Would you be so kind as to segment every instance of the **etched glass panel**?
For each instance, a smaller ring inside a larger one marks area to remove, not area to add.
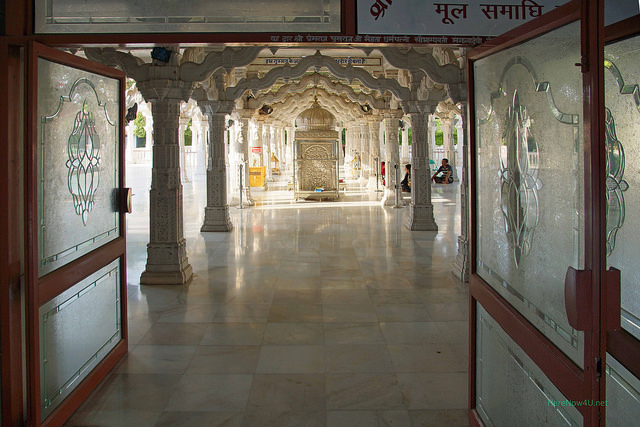
[[[70,262],[119,236],[119,216],[117,202],[117,190],[119,186],[119,81],[42,59],[38,60],[38,115],[39,119],[38,150],[38,182],[39,276],[43,275]]]
[[[162,33],[219,32],[340,32],[341,0],[280,0],[265,2],[258,2],[250,0],[191,0],[187,2],[180,2],[165,0],[140,0],[133,2],[107,2],[99,0],[35,0],[36,33],[57,33],[64,32],[87,33],[139,33],[158,32]],[[302,40],[288,40],[291,41],[323,41],[321,40],[309,40],[304,35]]]
[[[564,300],[564,277],[569,266],[579,269],[583,266],[584,222],[583,157],[581,127],[582,98],[581,73],[575,64],[580,62],[580,29],[578,23],[572,23],[529,41],[477,61],[474,66],[477,166],[477,273],[555,344],[581,366],[583,358],[583,334],[572,329],[567,322]]]
[[[640,254],[640,247],[637,240],[640,233],[640,219],[637,214],[640,210],[640,36],[631,38],[605,46],[605,102],[607,121],[606,125],[607,215],[607,243],[608,265],[621,270],[621,326],[640,340],[640,265],[638,261]]]
[[[568,400],[552,383],[543,372],[518,346],[482,307],[478,305],[477,318],[477,357],[476,407],[486,426],[523,426],[527,425],[572,426],[582,426],[582,416],[576,407],[579,403]]]
[[[45,419],[115,346],[121,339],[120,268],[119,258],[76,284],[40,307],[39,312],[40,325],[41,403],[42,419]]]
[[[637,425],[640,415],[640,381],[611,355],[607,353],[606,382],[606,425],[617,426],[628,426]]]

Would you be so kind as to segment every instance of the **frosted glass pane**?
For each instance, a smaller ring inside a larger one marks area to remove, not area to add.
[[[581,127],[582,93],[580,68],[574,65],[580,62],[580,27],[576,22],[478,61],[474,65],[477,166],[477,272],[485,280],[555,344],[581,366],[583,358],[583,334],[572,329],[567,322],[564,299],[564,277],[569,266],[579,269],[583,267],[584,222],[583,157]]]
[[[637,425],[640,418],[640,381],[617,361],[614,357],[607,353],[606,382],[606,425],[613,426],[628,426]]]
[[[91,371],[115,346],[121,339],[120,280],[120,263],[118,259],[88,277],[39,308],[40,325],[41,401],[42,419],[46,418],[60,403]]]
[[[118,237],[120,232],[117,202],[117,190],[119,186],[119,81],[45,60],[38,59],[38,112],[39,122],[38,178],[39,276],[43,275]]]
[[[576,408],[577,404],[567,399],[504,331],[498,324],[482,307],[478,305],[477,318],[477,357],[476,407],[486,426],[575,426],[582,425],[582,416]]]
[[[637,214],[640,210],[640,87],[640,36],[605,46],[605,87],[607,174],[607,250],[609,266],[621,270],[622,326],[640,340],[640,273],[638,236],[640,235],[640,219]]]
[[[107,2],[100,0],[36,0],[36,32],[46,33],[69,32],[104,33],[131,32],[174,32],[178,33],[203,32],[340,32],[341,0],[278,0],[266,2],[258,2],[251,0],[191,0],[187,2],[181,2],[166,0],[140,0],[133,2]]]

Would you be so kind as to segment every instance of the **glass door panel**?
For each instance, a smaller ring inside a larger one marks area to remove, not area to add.
[[[60,64],[40,57],[38,63],[38,92],[39,144],[38,162],[39,276],[44,275],[107,243],[120,236],[118,195],[119,181],[119,80]]]
[[[477,398],[476,407],[485,425],[490,426],[511,426],[540,425],[581,426],[584,418],[572,403],[556,388],[544,373],[507,334],[500,325],[480,306],[477,312],[477,349],[476,357],[477,369],[476,394]]]
[[[124,73],[33,42],[30,49],[28,72],[33,78],[28,95],[37,107],[30,111],[31,135],[27,158],[29,163],[27,220],[30,230],[28,244],[30,256],[29,281],[29,335],[31,398],[31,417],[35,422],[61,426],[69,415],[92,390],[98,382],[127,350],[126,315],[126,251],[124,215],[120,201],[124,179],[123,159]]]
[[[637,425],[640,415],[640,380],[630,372],[611,355],[607,352],[606,381],[607,392],[605,404],[607,409],[606,414],[606,421],[608,426],[628,426]]]
[[[640,340],[640,262],[640,247],[637,242],[640,231],[640,217],[636,214],[640,211],[640,41],[640,35],[605,46],[605,112],[607,192],[606,202],[607,210],[607,265],[621,270],[621,323],[623,328]]]
[[[573,22],[523,43],[478,60],[474,62],[476,173],[476,273],[579,366],[583,365],[584,342],[583,333],[575,330],[568,324],[564,298],[564,280],[568,266],[582,270],[584,262],[584,192],[582,134],[582,73],[575,64],[581,62],[580,37],[580,22]]]
[[[621,327],[630,334],[614,332],[615,336],[609,335],[609,339],[615,338],[626,343],[625,350],[608,348],[606,367],[606,396],[607,402],[606,419],[608,425],[634,425],[640,417],[640,380],[637,375],[637,366],[631,366],[637,359],[629,355],[634,348],[637,355],[640,347],[640,267],[638,263],[640,248],[637,240],[640,233],[640,221],[637,214],[640,209],[640,102],[640,34],[605,45],[605,136],[604,147],[606,155],[606,207],[607,267],[620,270],[621,302],[620,311]],[[625,367],[622,362],[631,364]]]

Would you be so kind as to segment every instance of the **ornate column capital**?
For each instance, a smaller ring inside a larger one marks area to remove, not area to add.
[[[229,115],[232,113],[235,106],[234,102],[230,101],[204,100],[198,100],[197,104],[203,114],[207,116],[220,114],[223,115]]]

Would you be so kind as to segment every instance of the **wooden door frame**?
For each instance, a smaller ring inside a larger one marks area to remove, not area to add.
[[[27,356],[28,412],[31,425],[60,425],[64,423],[127,351],[128,343],[126,268],[126,220],[122,202],[120,202],[120,235],[110,242],[40,278],[38,274],[38,188],[37,181],[38,147],[37,84],[37,58],[43,58],[73,67],[120,80],[119,178],[120,188],[125,186],[125,141],[124,137],[125,119],[125,75],[121,71],[30,41],[26,50],[26,101],[25,139],[26,143],[25,158],[25,262],[27,298],[26,316],[27,334]],[[39,307],[76,283],[116,259],[120,259],[120,294],[122,339],[111,351],[49,416],[41,422],[40,403],[40,360]],[[59,282],[64,278],[66,285]]]
[[[9,43],[8,39],[2,38],[0,42],[0,62],[7,65],[0,68],[0,93],[5,93],[6,97],[0,104],[0,157],[5,162],[0,171],[0,205],[7,207],[0,211],[0,336],[2,359],[1,369],[2,425],[21,425],[23,421],[23,361],[22,342],[23,288],[24,284],[22,275],[23,261],[22,247],[23,231],[22,209],[23,201],[22,187],[23,125],[23,109],[9,107],[10,99],[21,104],[23,97],[22,48]]]
[[[570,400],[599,400],[605,388],[597,379],[602,369],[601,361],[604,357],[603,336],[600,332],[600,291],[599,280],[591,280],[588,284],[591,296],[598,303],[589,308],[592,321],[591,331],[585,331],[584,370],[560,350],[477,274],[476,262],[477,258],[477,184],[476,180],[477,162],[474,98],[474,84],[473,63],[477,60],[541,35],[571,22],[580,21],[582,63],[583,81],[583,118],[583,145],[585,149],[585,247],[585,270],[592,270],[592,278],[599,278],[602,273],[601,257],[604,243],[599,233],[595,233],[606,219],[603,215],[603,206],[591,206],[592,199],[598,201],[604,190],[603,181],[598,181],[604,170],[604,158],[600,144],[600,136],[604,131],[599,120],[604,115],[602,79],[603,75],[602,62],[604,1],[575,0],[469,51],[467,55],[468,110],[470,145],[470,252],[471,268],[469,310],[470,314],[469,353],[469,422],[475,426],[484,425],[476,408],[476,358],[477,304],[481,305],[538,367],[544,367],[543,371],[558,389]],[[599,425],[599,406],[575,406],[583,416],[585,426]],[[591,91],[590,87],[596,87],[597,91]]]

